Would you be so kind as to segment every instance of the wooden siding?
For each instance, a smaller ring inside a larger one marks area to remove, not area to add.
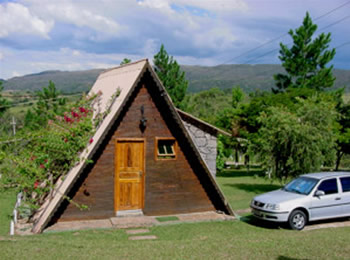
[[[68,196],[72,198],[74,202],[88,206],[89,210],[81,210],[72,203],[63,202],[51,222],[59,221],[85,219],[104,218],[115,216],[114,207],[114,175],[115,169],[114,162],[115,142],[116,138],[144,138],[146,147],[145,186],[145,199],[143,211],[145,215],[159,215],[174,214],[215,210],[212,200],[217,200],[216,196],[210,200],[206,191],[214,188],[207,176],[203,172],[203,168],[198,165],[198,160],[188,147],[188,143],[180,133],[178,126],[173,122],[172,116],[169,115],[170,111],[161,100],[162,93],[158,93],[153,79],[148,75],[144,75],[139,84],[123,109],[111,130],[95,154],[93,159],[95,163],[88,165],[81,175],[80,179],[76,182]],[[177,140],[176,152],[177,160],[156,160],[154,155],[156,137],[165,138],[173,138]],[[147,119],[146,128],[142,131],[140,127],[141,111],[141,106],[144,106],[144,115]]]

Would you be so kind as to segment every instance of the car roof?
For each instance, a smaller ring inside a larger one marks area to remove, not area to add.
[[[309,177],[313,178],[320,179],[331,177],[340,177],[345,176],[350,177],[350,172],[321,172],[317,173],[312,173],[301,175],[303,177]]]

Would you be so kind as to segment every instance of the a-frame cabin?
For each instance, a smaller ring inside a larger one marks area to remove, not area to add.
[[[220,211],[230,215],[233,213],[216,182],[190,136],[171,100],[147,59],[105,71],[100,75],[92,88],[91,93],[101,93],[99,107],[94,109],[110,110],[93,137],[93,143],[89,144],[86,150],[81,156],[85,158],[92,159],[93,163],[88,164],[83,161],[72,168],[65,178],[57,183],[55,191],[38,212],[33,229],[33,233],[40,233],[51,223],[74,220],[102,219],[131,214],[140,214],[152,216],[211,211]],[[81,210],[64,198],[70,197],[75,203],[87,205],[89,210]],[[109,103],[113,95],[119,88],[120,94],[113,103]]]

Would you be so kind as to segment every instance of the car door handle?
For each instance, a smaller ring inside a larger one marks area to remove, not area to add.
[[[340,199],[342,198],[339,197],[335,198],[335,200],[342,200]]]

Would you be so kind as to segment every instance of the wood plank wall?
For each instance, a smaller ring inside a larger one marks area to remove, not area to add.
[[[81,211],[72,203],[64,202],[56,213],[52,222],[70,220],[102,218],[115,216],[114,207],[114,154],[115,138],[146,138],[145,198],[145,205],[143,211],[145,215],[160,215],[195,212],[214,210],[215,208],[211,200],[201,184],[208,186],[208,179],[199,181],[200,174],[194,172],[201,168],[192,164],[183,153],[190,154],[182,140],[178,140],[176,160],[155,160],[155,137],[177,137],[177,130],[172,118],[168,113],[167,108],[162,106],[162,102],[158,102],[155,87],[153,81],[149,75],[142,78],[120,116],[121,120],[116,121],[113,128],[108,135],[93,158],[95,163],[90,165],[85,169],[80,178],[73,187],[69,195],[76,203],[88,205],[89,210]],[[147,125],[144,131],[140,131],[141,106],[144,106],[144,115],[147,120]]]

